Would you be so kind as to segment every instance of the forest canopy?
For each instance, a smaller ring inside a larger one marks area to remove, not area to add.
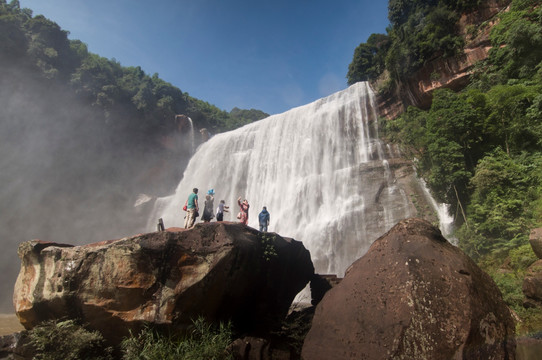
[[[33,16],[30,9],[21,9],[19,1],[0,0],[0,63],[3,68],[14,66],[36,76],[43,82],[54,82],[63,84],[71,89],[90,105],[101,110],[106,121],[112,123],[120,130],[126,126],[123,122],[130,118],[130,126],[137,124],[138,129],[157,133],[171,130],[172,119],[178,114],[185,114],[192,118],[199,128],[205,127],[215,133],[230,130],[250,122],[267,117],[269,115],[257,110],[236,111],[229,113],[201,100],[192,97],[186,92],[159,78],[158,74],[148,75],[139,67],[124,67],[114,59],[107,59],[88,51],[87,45],[78,40],[67,39],[69,32],[61,29],[57,24],[41,15]]]
[[[474,9],[480,4],[481,0],[466,0],[462,1],[444,0],[389,0],[388,5],[388,16],[390,23],[386,34],[372,34],[365,43],[361,43],[355,51],[352,62],[349,66],[347,77],[348,85],[359,81],[376,80],[386,69],[389,73],[392,81],[399,81],[407,78],[424,65],[428,61],[438,56],[450,57],[461,51],[464,44],[463,38],[457,32],[457,23],[461,14]]]

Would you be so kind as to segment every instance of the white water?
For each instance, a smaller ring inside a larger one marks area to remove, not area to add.
[[[153,229],[158,218],[163,218],[166,227],[181,227],[184,223],[182,207],[194,187],[199,188],[201,209],[207,189],[215,189],[215,208],[222,198],[231,209],[224,220],[234,221],[238,210],[237,197],[246,198],[250,205],[249,225],[258,229],[257,217],[263,206],[267,206],[271,216],[270,231],[302,241],[309,250],[317,272],[343,275],[347,267],[366,252],[371,243],[400,220],[416,215],[403,190],[395,185],[396,180],[388,164],[391,154],[398,152],[384,145],[378,138],[375,97],[367,83],[358,83],[345,90],[314,102],[262,120],[227,133],[218,134],[199,147],[189,163],[175,194],[158,200],[149,222],[149,228]]]

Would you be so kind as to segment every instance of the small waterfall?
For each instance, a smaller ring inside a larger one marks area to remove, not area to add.
[[[191,118],[185,115],[175,115],[175,121],[176,125],[178,134],[174,135],[175,140],[177,144],[174,146],[181,151],[187,152],[191,155],[193,155],[196,149],[196,144],[194,128],[193,122]],[[185,140],[188,136],[188,141]],[[187,149],[187,143],[189,147]]]
[[[195,150],[196,150],[195,137],[193,122],[191,118],[189,117],[188,116],[189,129],[189,133],[191,148],[190,155],[194,154]]]
[[[439,227],[443,236],[447,238],[452,244],[457,245],[457,239],[453,237],[453,233],[454,217],[450,215],[449,208],[449,204],[438,203],[431,194],[429,189],[426,183],[423,179],[418,179],[421,183],[424,194],[428,202],[432,207],[438,216],[439,222]]]
[[[149,222],[149,229],[153,229],[158,218],[163,218],[166,227],[183,226],[184,220],[183,204],[194,187],[199,188],[201,204],[208,189],[215,189],[215,207],[222,198],[231,209],[225,216],[224,221],[236,221],[238,197],[246,198],[250,204],[249,225],[258,229],[257,216],[265,205],[271,214],[270,231],[302,241],[309,250],[317,272],[343,275],[347,267],[366,252],[373,241],[402,219],[417,215],[403,188],[396,186],[396,180],[389,164],[395,151],[379,140],[375,96],[367,83],[357,83],[347,89],[311,103],[245,126],[230,132],[218,134],[200,146],[189,162],[182,179],[173,195],[158,200]]]

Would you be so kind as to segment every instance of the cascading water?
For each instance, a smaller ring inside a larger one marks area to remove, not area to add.
[[[366,252],[371,243],[400,220],[416,215],[416,211],[404,190],[399,186],[389,163],[398,153],[378,139],[378,128],[374,94],[367,83],[358,83],[345,90],[308,104],[245,126],[227,133],[218,134],[200,146],[191,159],[174,195],[157,200],[149,225],[154,228],[157,218],[163,218],[166,227],[183,226],[185,213],[181,209],[194,186],[200,189],[200,205],[202,209],[206,190],[215,189],[215,208],[222,198],[231,209],[223,220],[236,221],[238,197],[246,198],[250,205],[249,225],[258,229],[258,214],[265,205],[271,214],[270,231],[302,241],[309,250],[317,272],[343,275],[347,267]]]

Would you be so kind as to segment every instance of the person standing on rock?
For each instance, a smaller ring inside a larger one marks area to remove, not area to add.
[[[210,222],[211,220],[214,216],[213,212],[214,208],[214,189],[210,189],[212,190],[209,190],[206,196],[206,198],[204,206],[204,210],[202,216],[203,223],[204,222]]]
[[[198,211],[199,213],[198,197],[197,192],[198,194],[198,188],[194,188],[192,193],[189,196],[186,203],[187,211],[187,215],[185,221],[184,227],[185,229],[189,229],[193,227],[197,216]]]
[[[259,217],[260,232],[267,232],[270,219],[270,215],[268,211],[267,210],[266,206],[264,206],[262,211],[260,212]]]
[[[223,200],[221,200],[217,208],[217,210],[216,217],[217,221],[223,221],[224,212],[230,212],[226,209],[229,209],[229,207],[225,205],[225,201]]]
[[[248,217],[249,205],[247,200],[245,198],[242,203],[241,201],[241,197],[239,197],[238,200],[238,204],[240,207],[240,211],[237,217],[241,222],[242,224],[247,225],[248,221]]]

